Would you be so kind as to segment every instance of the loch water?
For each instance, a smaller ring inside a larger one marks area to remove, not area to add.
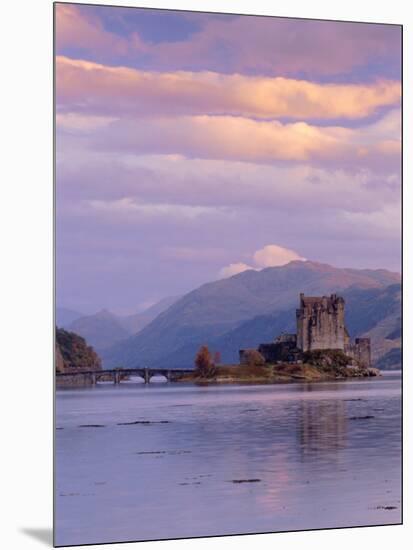
[[[103,383],[91,388],[56,390],[55,481],[55,543],[62,545],[312,529],[401,523],[401,373],[392,371],[379,378],[331,382],[266,385],[231,385],[197,386],[192,384],[153,382],[148,385],[131,381],[116,386]]]

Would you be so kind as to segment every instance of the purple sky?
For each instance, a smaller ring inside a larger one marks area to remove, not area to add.
[[[377,267],[400,271],[400,28],[396,26],[239,16],[63,4],[56,4],[57,172],[57,304],[87,313],[106,308],[119,313],[133,313],[166,296],[179,295],[207,282],[251,268],[257,269],[303,258],[349,267]]]

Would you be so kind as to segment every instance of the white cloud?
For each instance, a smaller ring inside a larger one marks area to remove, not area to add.
[[[59,190],[79,199],[95,199],[99,200],[132,198],[144,202],[224,208],[228,210],[253,209],[278,211],[293,209],[303,215],[316,208],[320,215],[329,214],[331,209],[361,212],[375,211],[381,208],[383,204],[400,203],[400,178],[397,170],[391,171],[380,170],[379,164],[373,169],[352,167],[348,169],[331,167],[315,167],[307,164],[293,165],[280,163],[271,165],[236,161],[173,158],[167,155],[140,155],[109,153],[102,155],[102,151],[91,151],[71,136],[65,136],[58,141],[59,181]]]
[[[401,204],[384,204],[381,209],[366,213],[345,211],[339,213],[338,220],[345,223],[349,227],[351,227],[351,231],[357,233],[362,234],[371,238],[388,239],[399,239],[401,234]]]
[[[259,250],[254,253],[253,258],[256,265],[261,268],[280,266],[287,264],[291,261],[298,260],[306,260],[294,251],[274,244],[266,246]]]
[[[278,245],[273,244],[264,246],[262,249],[257,250],[252,256],[255,267],[242,262],[232,263],[220,270],[219,274],[223,279],[238,274],[247,270],[258,270],[270,267],[282,266],[292,261],[305,261],[305,258],[301,257],[298,253],[293,250]]]
[[[225,267],[220,270],[219,274],[221,278],[227,278],[232,276],[243,272],[248,270],[255,269],[255,268],[251,266],[241,262],[237,263],[232,263]]]
[[[162,203],[153,203],[145,202],[129,197],[115,200],[95,200],[85,201],[86,213],[90,210],[101,214],[106,214],[114,218],[120,218],[126,221],[129,217],[129,221],[156,218],[163,219],[168,218],[187,219],[192,220],[206,215],[217,214],[222,214],[229,215],[228,209],[215,207]]]
[[[116,120],[115,117],[87,115],[74,112],[70,113],[56,113],[56,121],[57,127],[65,130],[86,132],[90,131],[98,130]]]

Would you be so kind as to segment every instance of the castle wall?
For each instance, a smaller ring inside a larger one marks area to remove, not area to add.
[[[295,362],[302,359],[302,355],[301,351],[297,349],[295,339],[290,339],[279,342],[264,344],[260,344],[258,350],[264,358],[267,363],[286,362]]]
[[[344,299],[333,294],[331,297],[313,298],[307,298],[302,293],[300,296],[300,308],[296,311],[297,325],[297,347],[303,351],[308,351],[318,349],[339,349],[344,350],[348,338],[345,327],[344,318]]]
[[[359,365],[367,368],[371,366],[371,347],[370,338],[356,338],[354,343],[348,346],[345,351],[347,355],[354,359],[357,363]]]

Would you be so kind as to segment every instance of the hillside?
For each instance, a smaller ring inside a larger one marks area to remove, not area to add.
[[[295,323],[295,310],[300,292],[310,295],[320,295],[357,289],[371,292],[374,301],[375,292],[400,282],[400,275],[383,270],[368,270],[342,269],[314,262],[293,261],[284,266],[268,268],[261,271],[247,271],[229,278],[206,284],[184,296],[155,319],[138,334],[106,350],[103,355],[105,367],[142,365],[178,367],[191,366],[196,349],[203,343],[210,345],[212,349],[221,351],[224,359],[237,353],[238,348],[257,343],[273,338],[280,330],[291,330]],[[366,308],[371,307],[370,314],[371,322],[361,319],[358,326],[359,314],[354,313],[354,323],[356,332],[363,332],[373,327],[375,309],[366,297]],[[360,296],[354,296],[354,303],[360,302]],[[387,309],[385,303],[381,309]]]
[[[56,331],[56,372],[67,372],[87,370],[101,370],[101,360],[92,347],[87,344],[84,338],[72,332],[57,328]]]
[[[383,315],[379,318],[375,324],[367,328],[362,335],[370,338],[372,346],[372,358],[379,368],[386,369],[397,369],[401,368],[401,334],[402,330],[401,313],[401,291],[400,286],[394,286],[389,288],[387,295],[383,293],[377,301],[377,305],[381,301],[383,306],[387,305],[386,309],[383,309]],[[393,298],[393,304],[390,302]]]
[[[174,296],[172,297],[167,297],[161,300],[150,307],[139,313],[127,316],[117,316],[118,321],[131,335],[135,334],[141,330],[153,320],[161,313],[167,309],[181,297]]]

